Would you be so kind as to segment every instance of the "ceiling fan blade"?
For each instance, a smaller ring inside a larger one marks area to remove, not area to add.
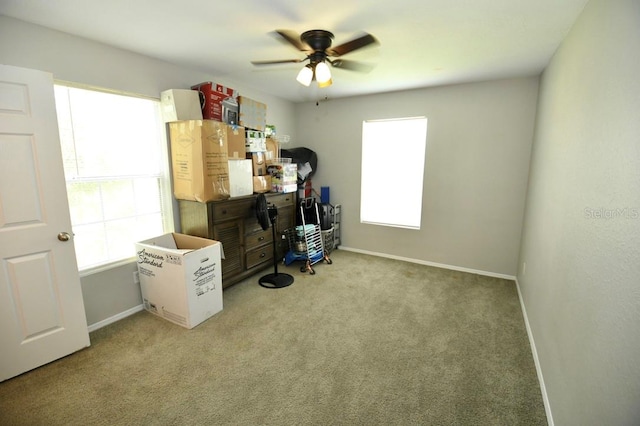
[[[312,50],[307,44],[301,41],[300,35],[293,31],[284,29],[279,29],[274,31],[282,37],[282,38],[292,45],[297,49],[301,51],[308,51]]]
[[[330,56],[337,57],[348,53],[366,46],[373,44],[377,44],[379,42],[371,35],[365,32],[365,34],[352,40],[342,44],[338,46],[327,49],[327,54]]]
[[[352,61],[341,59],[334,60],[329,60],[330,64],[334,67],[351,71],[355,71],[368,73],[368,72],[372,71],[375,66],[371,64],[356,61]]]
[[[307,59],[306,58],[304,59],[298,59],[278,60],[257,61],[251,61],[252,64],[257,66],[264,65],[280,64],[287,63],[298,63],[302,62]]]

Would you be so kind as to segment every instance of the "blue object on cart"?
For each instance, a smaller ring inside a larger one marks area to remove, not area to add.
[[[292,251],[290,251],[285,254],[284,261],[285,265],[289,266],[292,263],[296,261],[302,260],[306,260],[308,258],[307,257],[306,253],[299,253]]]
[[[313,250],[315,251],[308,253],[310,254],[304,253],[299,253],[294,251],[290,251],[285,254],[284,261],[285,265],[288,266],[292,263],[296,261],[302,260],[304,261],[308,260],[312,263],[315,263],[323,259],[324,255],[323,255],[322,251]]]

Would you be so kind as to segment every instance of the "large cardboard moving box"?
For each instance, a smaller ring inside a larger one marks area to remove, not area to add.
[[[144,308],[148,311],[186,328],[191,329],[217,313],[223,309],[221,256],[222,244],[217,241],[176,233],[169,233],[157,237],[136,243],[137,262]]]
[[[177,199],[204,202],[225,199],[229,198],[229,171],[228,167],[227,124],[211,120],[190,120],[169,123],[170,135],[174,195]]]

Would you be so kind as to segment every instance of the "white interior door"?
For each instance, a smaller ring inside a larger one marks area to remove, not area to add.
[[[55,107],[52,75],[44,72],[0,65],[0,382],[89,346],[90,342],[75,255],[62,161]]]

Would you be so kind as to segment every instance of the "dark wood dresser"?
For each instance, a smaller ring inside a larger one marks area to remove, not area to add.
[[[222,261],[222,271],[223,289],[259,271],[273,265],[272,229],[263,230],[256,217],[255,209],[257,194],[249,196],[233,198],[228,200],[203,203],[192,201],[178,200],[182,233],[216,240],[222,243],[225,257]],[[295,226],[295,193],[265,193],[267,203],[275,205],[278,213],[276,227],[276,259],[281,260],[288,249],[288,243],[284,236],[284,230]]]

